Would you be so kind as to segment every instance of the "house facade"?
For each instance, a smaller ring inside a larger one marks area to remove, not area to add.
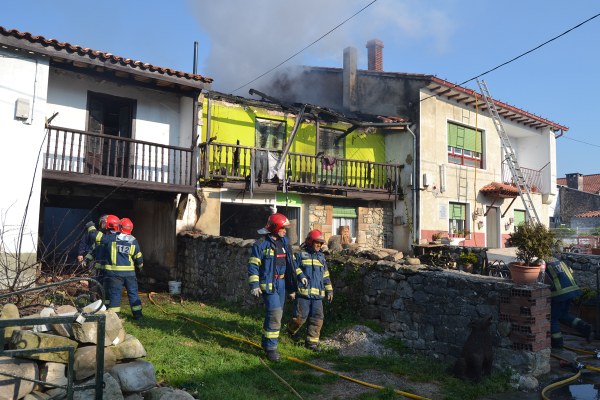
[[[501,248],[515,226],[526,218],[526,208],[521,200],[508,167],[504,162],[503,148],[493,120],[489,117],[486,103],[480,94],[470,89],[455,85],[431,75],[385,72],[382,67],[382,42],[375,40],[367,43],[370,70],[357,70],[356,48],[345,49],[343,68],[301,67],[291,74],[283,73],[263,89],[288,101],[314,102],[339,111],[347,110],[377,115],[400,116],[412,124],[400,134],[386,137],[386,162],[403,164],[401,191],[407,195],[394,206],[393,231],[395,249],[409,249],[411,244],[431,240],[434,233],[450,236],[453,244]],[[548,206],[556,197],[556,137],[569,128],[494,99],[495,104],[524,176],[532,191],[532,200],[541,221],[548,225],[549,215]]]
[[[198,200],[201,211],[195,228],[209,234],[247,238],[256,238],[258,229],[263,227],[268,217],[275,209],[288,217],[292,225],[289,233],[292,243],[299,244],[311,229],[322,230],[327,239],[344,231],[344,240],[374,247],[392,247],[393,209],[396,199],[402,196],[399,190],[402,164],[387,162],[386,136],[400,134],[406,123],[399,119],[392,121],[370,116],[347,116],[311,104],[283,104],[263,93],[265,99],[255,100],[212,92],[203,94],[203,107],[199,170],[201,188]]]
[[[97,222],[100,215],[111,214],[132,219],[135,225],[134,232],[143,250],[147,273],[159,280],[167,280],[175,265],[175,237],[178,200],[196,191],[196,153],[198,97],[202,89],[210,87],[210,78],[159,67],[66,43],[0,27],[0,123],[5,129],[1,157],[3,180],[9,189],[0,201],[3,219],[3,250],[25,257],[36,256],[44,264],[73,262],[85,222],[92,220]]]

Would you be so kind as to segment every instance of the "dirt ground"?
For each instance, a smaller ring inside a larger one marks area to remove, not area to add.
[[[440,387],[434,383],[412,382],[398,375],[375,370],[364,370],[359,372],[355,371],[348,373],[339,373],[341,374],[360,381],[385,387],[390,387],[405,392],[431,399],[442,399]],[[341,400],[354,399],[361,394],[369,392],[375,392],[379,390],[372,388],[344,379],[337,379],[339,380],[325,386],[323,394],[310,396],[315,400]],[[323,368],[334,370],[334,364],[318,360],[312,360],[311,362]],[[314,373],[319,374],[316,370]]]

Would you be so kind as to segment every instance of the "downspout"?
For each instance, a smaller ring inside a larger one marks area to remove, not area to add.
[[[195,92],[193,98],[193,116],[192,121],[193,125],[192,130],[192,158],[191,162],[192,162],[190,174],[192,179],[195,179],[195,186],[197,190],[199,187],[199,176],[198,161],[200,157],[200,152],[198,148],[198,104],[199,106],[198,98],[201,92]]]
[[[418,237],[419,237],[418,232],[420,232],[420,222],[417,213],[417,167],[416,148],[417,146],[415,133],[412,131],[408,125],[406,125],[407,131],[412,135],[413,139],[413,159],[412,182],[412,188],[413,208],[412,212],[413,224],[413,243],[417,243]]]

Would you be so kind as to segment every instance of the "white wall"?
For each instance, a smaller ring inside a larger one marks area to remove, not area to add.
[[[182,101],[178,95],[140,87],[125,86],[101,79],[94,78],[56,68],[51,68],[48,87],[48,113],[58,111],[59,115],[53,120],[52,125],[81,130],[86,129],[88,91],[137,100],[137,104],[133,129],[135,139],[157,143],[185,147],[191,147],[191,124],[192,100]],[[182,112],[188,113],[186,123],[182,118]],[[184,106],[190,110],[183,110]]]
[[[0,226],[4,234],[3,241],[4,251],[14,253],[17,245],[18,231],[28,204],[28,207],[23,232],[22,253],[36,252],[37,243],[41,180],[41,161],[36,165],[39,150],[44,140],[44,128],[45,118],[50,116],[46,103],[48,75],[48,59],[0,49],[0,131],[2,136],[0,140],[0,169],[2,173],[2,196],[0,196]],[[29,118],[25,120],[15,119],[15,105],[18,98],[29,100]]]

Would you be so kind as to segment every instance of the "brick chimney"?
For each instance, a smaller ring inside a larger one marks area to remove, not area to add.
[[[567,186],[572,189],[577,189],[575,190],[583,191],[583,175],[580,173],[569,173],[571,174],[566,174],[566,176]]]
[[[378,39],[373,39],[368,41],[366,46],[368,50],[368,70],[382,72],[383,70],[383,57],[382,50],[384,46],[382,41]]]

